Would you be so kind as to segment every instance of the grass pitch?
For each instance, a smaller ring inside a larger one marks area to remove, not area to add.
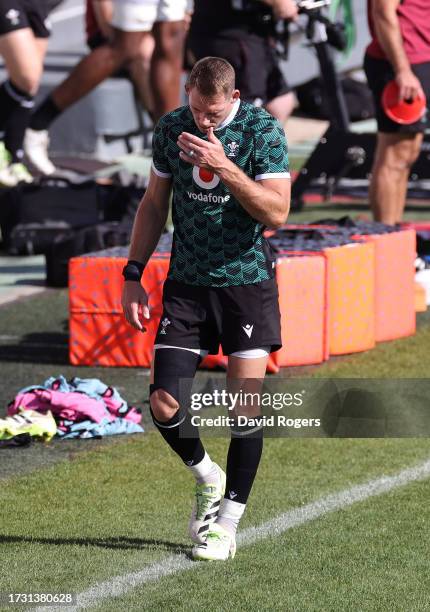
[[[140,570],[173,555],[188,554],[190,547],[186,532],[192,497],[192,479],[155,432],[123,438],[114,444],[84,452],[53,466],[4,480],[0,491],[1,555],[3,570],[0,580],[1,592],[80,592],[100,582]],[[232,607],[241,610],[426,610],[424,597],[428,589],[427,555],[430,485],[428,481],[414,484],[307,523],[286,533],[238,550],[236,559],[225,564],[206,564],[134,589],[120,598],[99,602],[98,610],[226,610]],[[385,473],[390,474],[428,457],[428,441],[404,440],[267,440],[261,467],[241,528],[256,526],[290,509]],[[214,459],[223,463],[228,441],[212,439],[207,447]]]
[[[192,502],[193,480],[151,426],[147,411],[148,391],[147,371],[130,368],[75,368],[67,363],[67,291],[54,291],[0,308],[0,415],[20,387],[41,382],[51,375],[97,377],[119,388],[129,402],[143,407],[146,434],[97,440],[55,441],[48,445],[36,444],[26,449],[0,449],[0,592],[82,592],[105,581],[109,585],[115,578],[148,569],[158,562],[163,568],[167,558],[186,558],[191,548],[186,529]],[[238,550],[235,560],[220,564],[202,564],[139,586],[116,597],[94,598],[92,609],[103,611],[143,610],[154,611],[253,611],[322,612],[427,611],[430,586],[428,559],[430,484],[426,479],[359,502]],[[427,439],[282,439],[266,439],[262,462],[241,527],[242,531],[327,495],[422,462],[430,457]],[[429,315],[420,315],[416,336],[380,345],[370,352],[339,358],[317,367],[283,370],[280,376],[355,377],[428,377]],[[211,438],[205,441],[212,457],[224,466],[228,440]],[[198,372],[196,383],[203,385],[207,377],[220,374]],[[318,207],[318,217],[333,214]],[[20,609],[3,605],[0,610]]]

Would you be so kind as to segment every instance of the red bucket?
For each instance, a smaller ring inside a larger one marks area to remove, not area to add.
[[[399,101],[399,88],[395,80],[390,80],[384,88],[382,96],[382,106],[387,116],[393,121],[400,124],[411,124],[420,120],[426,112],[426,98],[417,96],[412,100],[403,100]]]

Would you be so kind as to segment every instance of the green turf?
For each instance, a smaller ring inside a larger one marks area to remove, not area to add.
[[[67,291],[54,291],[0,307],[0,416],[19,388],[40,382],[53,375],[97,377],[119,388],[128,401],[144,409],[144,424],[150,433],[102,440],[53,441],[48,445],[36,444],[26,449],[0,449],[0,590],[79,591],[98,581],[141,568],[172,554],[189,551],[186,528],[190,506],[191,479],[151,427],[148,415],[148,371],[137,368],[74,367],[68,364],[68,332]],[[139,588],[126,597],[101,604],[98,610],[236,610],[332,611],[428,611],[428,560],[429,484],[421,483],[365,502],[292,530],[275,540],[268,540],[239,551],[234,564],[209,565]],[[241,528],[257,525],[282,512],[348,486],[417,463],[430,454],[426,439],[266,439],[262,463]],[[429,313],[418,316],[418,333],[413,337],[382,344],[369,352],[332,359],[322,366],[283,369],[279,377],[428,377]],[[290,216],[292,222],[367,212],[366,206],[310,206]],[[207,441],[210,454],[224,465],[227,440],[213,438]],[[199,372],[195,384],[204,386],[208,378],[223,374]],[[408,211],[409,218],[428,218],[427,210]]]
[[[10,478],[3,482],[0,492],[1,556],[3,567],[8,569],[0,577],[0,591],[79,591],[109,577],[140,569],[173,553],[189,551],[186,529],[190,505],[192,483],[190,476],[156,433],[120,439],[121,442],[79,455],[70,460],[25,476]],[[428,456],[428,443],[415,440],[267,440],[262,463],[242,527],[257,525],[290,508],[307,503],[323,495],[385,473],[394,473],[404,466],[417,463]],[[255,545],[239,553],[237,569],[229,567],[232,583],[242,585],[242,591],[248,604],[244,609],[259,610],[260,606],[250,607],[249,578],[260,576],[259,597],[277,604],[276,574],[281,582],[286,571],[300,575],[298,562],[285,552],[290,537],[301,539],[300,563],[318,562],[313,545],[306,545],[301,535],[285,535],[286,542],[271,542]],[[337,540],[331,540],[331,528],[325,537],[326,554],[333,564],[340,561],[330,547],[338,543],[341,547],[345,575],[357,571],[353,556],[348,563],[347,547],[348,541],[360,543],[363,525],[359,524],[355,533],[353,519],[343,527],[344,512],[337,515]],[[187,580],[185,576],[172,579],[172,586],[150,587],[150,598],[133,594],[131,605],[118,603],[100,609],[138,609],[138,601],[156,602],[166,598],[167,609],[175,609],[177,581]],[[179,609],[197,609],[203,589],[208,597],[213,588],[203,569],[192,575],[190,591],[182,594]],[[398,516],[390,515],[386,530],[395,521],[415,520],[416,509],[407,504],[398,507]],[[214,459],[224,463],[226,440],[210,440],[208,449]],[[220,593],[227,569],[210,567]],[[312,536],[315,525],[297,529],[297,534],[310,530]],[[381,548],[379,541],[369,540],[369,547]],[[375,561],[362,555],[370,570]],[[265,580],[263,566],[271,575],[270,583]],[[415,562],[425,560],[418,548]],[[358,595],[361,585],[352,586]],[[151,603],[147,609],[161,609]],[[297,587],[296,598],[300,602],[300,592]],[[234,595],[236,604],[241,590]],[[251,573],[244,577],[246,567]]]
[[[284,534],[239,551],[235,560],[223,565],[208,565],[137,589],[127,597],[100,605],[97,609],[106,612],[122,609],[156,611],[160,609],[181,611],[229,610],[243,610],[291,612],[342,612],[346,611],[377,612],[412,610],[416,612],[428,610],[429,575],[426,561],[427,551],[426,533],[430,514],[426,506],[430,501],[430,485],[428,481],[359,504],[346,510],[337,512]]]
[[[96,377],[118,388],[129,403],[139,406],[143,411],[143,424],[145,429],[153,427],[148,411],[148,371],[140,368],[121,368],[79,367],[68,365],[67,300],[67,291],[51,292],[4,306],[0,310],[0,361],[1,365],[0,390],[0,415],[5,413],[7,404],[22,387],[32,384],[40,384],[50,376],[62,374],[68,378],[75,376],[85,377]],[[364,378],[368,377],[407,378],[428,377],[427,365],[430,334],[429,314],[419,316],[420,323],[416,336],[377,345],[372,351],[331,360],[320,366],[301,368],[287,368],[280,371],[279,376]],[[48,446],[35,446],[25,449],[0,449],[0,460],[4,463],[0,475],[5,476],[32,471],[44,465],[66,460],[76,452],[83,452],[88,448],[112,444],[114,439],[107,439],[102,441],[67,441],[55,440]],[[223,378],[223,373],[199,371],[197,375],[194,390],[204,387],[208,378]]]

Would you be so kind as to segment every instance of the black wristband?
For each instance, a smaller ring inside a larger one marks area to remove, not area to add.
[[[123,269],[122,274],[126,281],[133,281],[140,282],[145,266],[140,262],[133,260],[129,260],[126,265]]]

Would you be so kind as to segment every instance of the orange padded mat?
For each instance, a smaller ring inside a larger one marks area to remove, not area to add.
[[[147,326],[147,332],[143,334],[132,329],[124,319],[121,306],[122,278],[121,271],[126,262],[124,258],[83,256],[74,258],[70,261],[70,362],[76,365],[129,366],[150,367],[153,343],[161,314],[162,287],[167,273],[169,260],[164,257],[152,257],[144,272],[143,283],[149,294],[150,305],[153,316]],[[271,355],[268,365],[268,372],[277,372],[280,366],[319,363],[324,359],[325,331],[325,259],[320,256],[305,255],[278,259],[277,278],[279,288],[283,346],[281,350]],[[218,355],[208,356],[200,367],[213,368],[217,367],[226,368],[227,360],[220,349]]]
[[[415,230],[410,229],[397,232],[364,236],[360,236],[360,239],[372,243],[375,248],[375,338],[377,342],[387,341],[412,335],[416,332],[415,298],[415,286],[414,281],[415,271],[414,262],[416,255],[416,237]]]
[[[324,253],[303,254],[280,258],[277,265],[277,278],[279,286],[283,348],[270,357],[268,371],[277,371],[281,366],[319,363],[330,354],[343,354],[372,348],[375,343],[375,315],[374,260],[375,246],[372,242],[325,249]],[[124,319],[121,306],[122,278],[121,272],[126,260],[120,257],[81,256],[70,260],[70,362],[77,365],[127,366],[150,367],[153,343],[161,314],[162,287],[168,270],[169,259],[164,256],[153,256],[144,271],[143,283],[148,292],[153,316],[147,326],[147,332],[143,334],[132,329]],[[205,367],[226,366],[226,358],[220,353],[203,361]]]
[[[340,355],[368,350],[375,347],[375,249],[372,242],[351,244],[325,249],[324,254],[327,264],[327,332],[328,354],[333,355]]]
[[[272,355],[277,366],[291,366],[321,363],[325,358],[326,278],[326,271],[325,258],[318,255],[303,254],[278,259],[276,271],[279,293],[279,301],[281,316],[282,338],[282,348]]]
[[[168,270],[169,258],[153,256],[144,271],[144,284],[148,294],[152,316],[147,326],[147,333],[142,333],[133,329],[126,321],[122,313],[121,300],[123,280],[121,273],[127,259],[116,257],[82,257],[70,259],[69,268],[70,325],[70,362],[75,365],[136,366],[150,367],[154,340],[161,314],[161,305],[162,287]]]

